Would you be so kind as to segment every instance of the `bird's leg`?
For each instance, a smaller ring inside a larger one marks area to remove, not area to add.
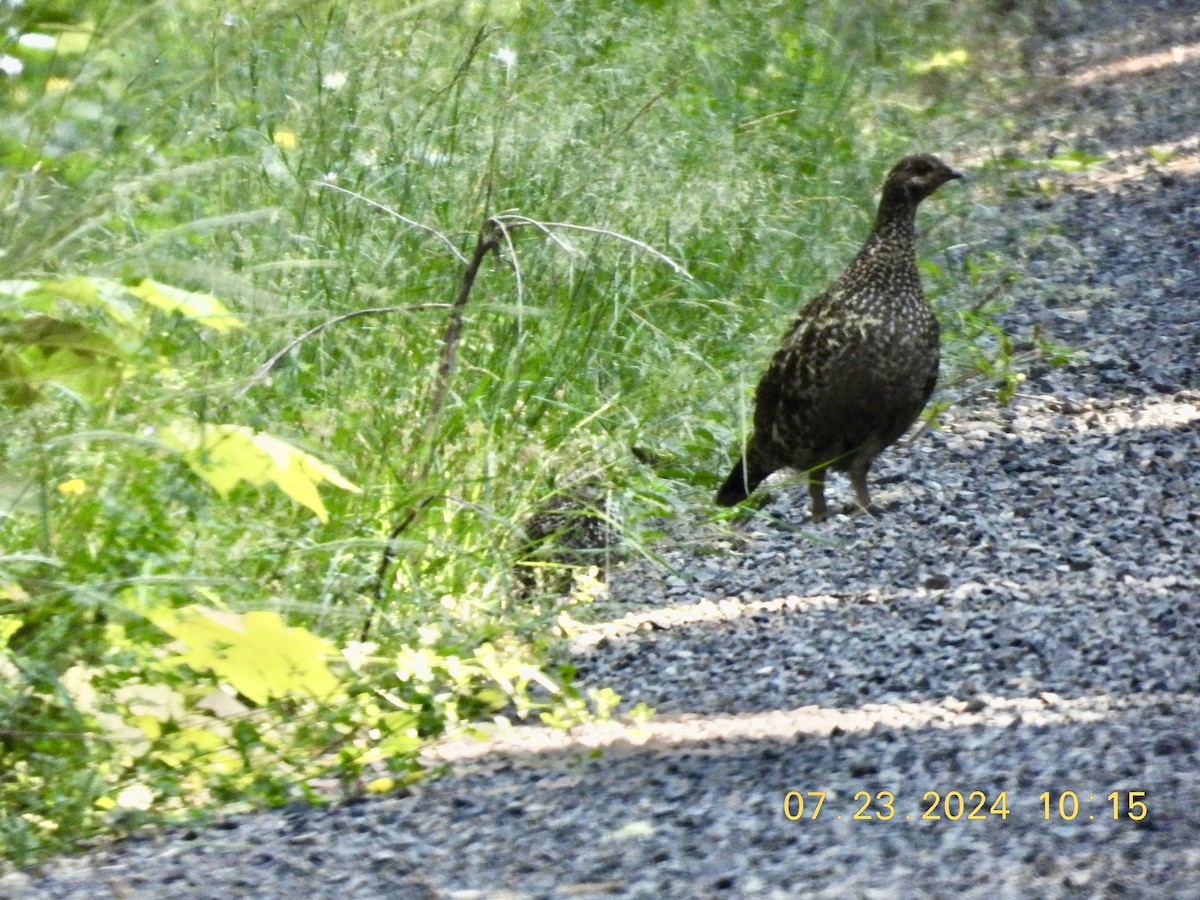
[[[850,467],[847,473],[855,493],[856,503],[859,511],[869,514],[873,513],[867,482],[867,466],[855,466]]]
[[[823,469],[809,473],[809,492],[812,504],[811,514],[814,523],[819,523],[826,517],[827,507],[824,495],[825,473]]]

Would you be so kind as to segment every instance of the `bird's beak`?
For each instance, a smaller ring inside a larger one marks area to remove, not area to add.
[[[965,174],[957,170],[949,169],[949,178],[955,180],[960,180],[965,179]]]

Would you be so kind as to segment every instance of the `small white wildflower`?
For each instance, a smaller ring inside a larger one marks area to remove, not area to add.
[[[28,49],[37,50],[50,51],[55,48],[57,42],[54,36],[33,32],[21,34],[18,40],[19,45]]]
[[[0,54],[0,73],[5,75],[14,77],[20,74],[23,70],[23,65],[21,61],[15,57],[4,54]]]
[[[506,68],[506,74],[511,75],[517,61],[517,53],[508,47],[500,47],[490,56]]]
[[[342,651],[343,656],[352,671],[359,672],[369,663],[371,658],[378,651],[378,644],[373,642],[365,642],[349,641]]]
[[[331,171],[324,174],[324,181],[328,183],[332,184],[336,183],[339,179],[338,173],[334,171]]]
[[[222,21],[224,26],[230,28],[236,27],[238,23],[237,17],[231,12],[224,13]]]
[[[145,785],[138,783],[120,790],[115,799],[116,805],[120,809],[149,810],[154,803],[155,797],[151,789]]]
[[[343,72],[337,71],[326,74],[322,79],[322,87],[330,91],[338,91],[346,85],[347,81],[347,75]]]

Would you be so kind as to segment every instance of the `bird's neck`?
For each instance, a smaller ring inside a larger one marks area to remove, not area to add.
[[[916,233],[915,226],[915,207],[905,204],[895,206],[881,205],[873,227],[859,255],[861,261],[873,260],[891,263],[912,264],[915,258]]]

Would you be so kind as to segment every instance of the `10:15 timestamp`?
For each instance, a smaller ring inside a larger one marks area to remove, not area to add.
[[[1069,790],[1058,793],[1056,799],[1052,792],[1043,792],[1038,798],[1042,803],[1044,820],[1056,819],[1066,821],[1072,821],[1078,818],[1083,810],[1078,793]],[[1112,807],[1112,820],[1128,819],[1138,821],[1145,819],[1148,814],[1148,807],[1144,799],[1146,795],[1146,791],[1112,791],[1105,798]],[[1096,802],[1096,796],[1089,795],[1086,802]],[[1087,819],[1095,819],[1094,815],[1088,814]]]
[[[892,792],[884,790],[874,792],[859,790],[853,796],[853,806],[846,810],[848,818],[859,821],[923,820],[980,821],[995,818],[1006,820],[1010,813],[1007,790],[992,795],[976,789],[965,793],[955,790],[944,792],[929,790],[922,795],[922,807],[910,814],[898,811],[896,797]],[[1094,820],[1098,816],[1087,813],[1077,792],[1069,790],[1055,793],[1048,791],[1039,795],[1043,820],[1073,821],[1079,818]],[[1125,819],[1140,821],[1149,815],[1144,791],[1112,791],[1104,799],[1108,802],[1100,818],[1105,818],[1111,806],[1111,821]],[[785,817],[792,821],[818,818],[828,795],[825,791],[792,791],[785,792],[783,807]],[[1096,795],[1088,795],[1086,802],[1096,803]]]

